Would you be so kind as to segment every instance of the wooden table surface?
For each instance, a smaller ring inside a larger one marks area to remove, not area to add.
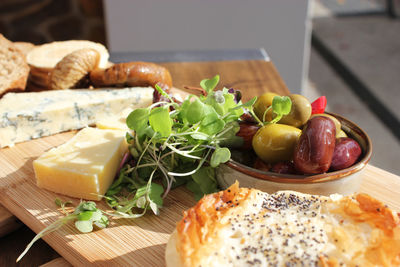
[[[210,62],[194,62],[160,63],[170,70],[174,83],[174,87],[181,88],[186,85],[193,86],[198,86],[201,79],[213,77],[216,74],[220,74],[221,78],[220,86],[231,87],[241,90],[245,100],[267,91],[275,92],[282,95],[290,93],[272,63],[270,62],[258,60],[252,60],[250,61],[232,61]],[[22,225],[7,210],[0,206],[0,235],[6,235],[0,238],[0,266],[15,266],[15,260],[34,234],[25,226],[16,231],[8,233]],[[53,249],[41,241],[36,244],[28,255],[25,256],[18,266],[35,266],[46,263],[50,260],[56,259],[45,266],[68,266],[68,263],[63,260]],[[362,186],[374,186],[373,175],[383,175],[387,177],[389,182],[388,187],[392,189],[391,194],[395,194],[400,191],[400,177],[391,174],[374,167],[369,167],[367,176],[371,175],[368,184]],[[399,209],[398,203],[394,201],[389,206]],[[380,189],[377,188],[377,195]]]

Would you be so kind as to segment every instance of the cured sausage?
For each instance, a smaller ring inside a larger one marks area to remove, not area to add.
[[[169,71],[164,67],[153,63],[145,62],[128,62],[126,63],[118,63],[106,69],[96,69],[90,72],[90,80],[95,87],[120,86],[150,86],[154,87],[157,83],[163,89],[168,91],[172,86],[172,79]]]

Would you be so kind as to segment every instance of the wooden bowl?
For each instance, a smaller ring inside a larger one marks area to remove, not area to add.
[[[219,185],[224,188],[228,187],[236,181],[239,181],[240,186],[259,189],[265,192],[272,193],[281,190],[292,190],[311,194],[328,195],[336,193],[347,195],[357,192],[360,186],[362,177],[361,175],[365,167],[368,163],[372,154],[372,144],[368,135],[359,127],[354,123],[337,114],[327,113],[337,118],[341,122],[343,131],[350,137],[356,140],[360,145],[362,149],[362,154],[357,163],[348,168],[336,171],[313,175],[297,175],[281,174],[259,170],[245,165],[231,159],[231,160],[217,168],[216,175]]]

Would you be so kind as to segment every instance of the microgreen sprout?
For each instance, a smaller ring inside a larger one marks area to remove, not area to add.
[[[129,150],[133,159],[132,162],[127,162],[119,172],[119,176],[111,186],[105,196],[107,202],[117,215],[126,218],[136,218],[142,216],[149,208],[157,215],[163,203],[163,199],[171,189],[181,185],[186,185],[195,195],[197,199],[204,195],[218,190],[214,168],[227,161],[231,158],[230,150],[225,146],[232,146],[243,141],[235,135],[239,130],[239,119],[246,109],[251,109],[257,98],[255,98],[243,104],[240,100],[241,94],[232,89],[215,90],[221,78],[217,75],[210,79],[204,79],[199,83],[204,92],[201,96],[190,95],[179,105],[164,91],[160,87],[156,86],[158,93],[171,102],[157,102],[149,107],[136,109],[129,114],[126,121],[128,127],[136,132],[134,136],[128,135],[127,140],[130,145]]]
[[[291,109],[292,104],[291,99],[287,96],[276,96],[273,98],[272,105],[272,110],[276,115],[276,117],[269,123],[275,123],[279,121],[283,116],[289,114]]]
[[[262,126],[265,124],[270,124],[277,123],[284,115],[288,115],[290,113],[292,105],[291,99],[287,96],[274,96],[273,100],[272,101],[272,105],[267,108],[264,112],[262,119],[263,119],[263,122],[259,120],[255,113],[251,109],[251,113],[253,117],[257,121],[260,126]],[[275,114],[275,118],[270,121],[266,121],[266,117],[267,113],[272,109],[272,113]]]
[[[96,204],[91,201],[82,201],[75,209],[73,213],[69,213],[65,208],[65,206],[71,204],[70,200],[65,202],[56,197],[55,204],[61,208],[63,212],[66,216],[59,219],[54,222],[45,228],[36,235],[17,259],[16,262],[20,261],[22,258],[29,250],[35,242],[44,236],[58,229],[70,221],[75,220],[75,226],[80,232],[85,233],[93,231],[93,224],[99,228],[104,228],[108,226],[109,222],[108,217],[104,215],[100,209],[96,208]]]

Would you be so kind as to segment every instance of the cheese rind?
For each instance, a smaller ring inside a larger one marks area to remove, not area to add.
[[[88,127],[83,129],[79,132],[71,139],[61,146],[51,149],[33,162],[34,170],[38,186],[63,195],[91,200],[100,200],[107,190],[115,177],[116,172],[124,154],[127,150],[127,144],[125,140],[125,132],[118,130],[109,130],[93,128]]]
[[[65,131],[83,128],[94,124],[98,121],[104,121],[128,108],[132,109],[147,106],[152,103],[153,95],[153,88],[133,87],[135,88],[113,89],[99,89],[93,90],[85,89],[63,90],[56,90],[39,92],[17,93],[7,93],[0,101],[0,147],[12,146],[13,144],[58,133]]]

